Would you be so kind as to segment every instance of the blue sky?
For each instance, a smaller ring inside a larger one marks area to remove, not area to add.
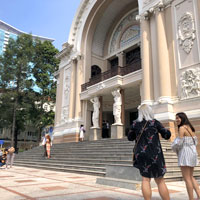
[[[1,20],[22,31],[36,35],[47,37],[55,39],[54,43],[55,47],[61,50],[62,44],[68,40],[69,33],[72,22],[76,12],[81,0],[0,0],[0,20]]]

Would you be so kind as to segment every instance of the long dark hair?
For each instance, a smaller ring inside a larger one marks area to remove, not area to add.
[[[178,130],[181,126],[185,125],[189,125],[189,126],[194,133],[195,131],[195,130],[191,123],[190,122],[186,114],[182,112],[178,113],[175,115],[178,116],[181,120],[180,126],[179,124],[178,126]]]

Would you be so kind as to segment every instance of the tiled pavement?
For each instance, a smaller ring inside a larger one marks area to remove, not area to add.
[[[35,169],[31,168],[19,167],[14,166],[14,167],[10,169],[6,169],[0,168],[0,200],[23,200],[27,199],[32,200],[142,200],[141,190],[137,191],[124,189],[96,184],[96,177],[87,175],[69,173]],[[184,182],[171,182],[167,183],[170,193],[171,200],[183,200],[187,199],[187,195]],[[153,200],[157,200],[161,199],[158,194],[157,188],[153,188]]]

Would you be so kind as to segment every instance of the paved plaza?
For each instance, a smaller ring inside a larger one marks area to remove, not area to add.
[[[140,189],[137,191],[124,189],[120,188],[101,185],[96,184],[96,177],[87,175],[53,171],[36,169],[31,168],[19,167],[14,166],[12,169],[6,169],[0,168],[1,183],[0,188],[0,199],[3,200],[56,200],[134,200],[143,200]],[[167,184],[170,191],[170,196],[172,200],[183,200],[187,199],[187,195],[184,182],[171,182]],[[160,199],[157,188],[153,188],[153,200],[158,200]]]

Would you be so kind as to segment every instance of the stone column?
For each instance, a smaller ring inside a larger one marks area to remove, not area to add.
[[[76,78],[76,92],[75,97],[76,95],[75,106],[75,119],[79,120],[80,118],[81,120],[81,103],[80,96],[81,90],[81,86],[83,78],[83,72],[82,67],[83,67],[82,63],[82,59],[81,55],[78,55],[77,57]]]
[[[99,125],[102,131],[102,126],[103,118],[102,113],[103,115],[103,98],[101,95],[99,98],[100,104],[99,117]]]
[[[118,66],[123,67],[125,66],[125,53],[123,52],[121,52],[117,54],[118,60]]]
[[[76,70],[77,60],[75,59],[73,59],[71,65],[71,74],[70,89],[70,95],[69,110],[69,119],[74,119],[75,115],[75,107],[76,95],[75,97],[76,93]]]
[[[62,105],[59,99],[57,97],[56,100],[56,105],[55,120],[55,125],[56,125],[60,122],[61,110],[61,105]],[[61,92],[60,87],[60,74],[58,74],[56,75],[57,83],[56,96],[60,95]],[[59,113],[59,115],[57,114]],[[59,109],[59,112],[58,111]]]
[[[146,18],[141,20],[141,44],[142,70],[143,75],[142,86],[142,102],[147,103],[152,103],[154,99],[154,95],[153,78],[153,71],[152,58],[151,45],[151,41],[150,24],[148,18]]]
[[[157,48],[158,56],[157,54],[159,70],[160,87],[159,102],[169,102],[171,99],[171,85],[170,74],[169,57],[167,43],[166,33],[165,26],[165,22],[164,13],[161,7],[156,10],[156,17],[155,15],[156,20],[157,34]]]

